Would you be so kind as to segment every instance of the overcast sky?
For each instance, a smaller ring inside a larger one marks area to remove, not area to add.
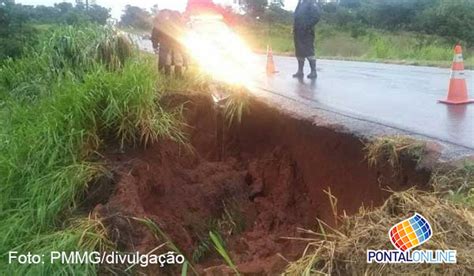
[[[171,9],[182,10],[186,7],[187,0],[96,0],[96,4],[112,9],[111,13],[114,18],[119,18],[125,5],[127,4],[137,6],[148,9],[157,4],[160,9]],[[51,6],[55,3],[64,2],[68,2],[75,3],[75,0],[16,0],[16,3],[19,3],[27,5],[44,5]],[[285,0],[285,9],[294,9],[298,1],[299,0]],[[222,2],[231,2],[224,0],[213,0],[217,3]]]

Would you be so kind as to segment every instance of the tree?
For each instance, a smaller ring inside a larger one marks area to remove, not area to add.
[[[358,14],[359,18],[366,24],[370,26],[375,27],[392,30],[409,29],[413,23],[417,14],[426,8],[426,4],[430,1],[432,4],[436,4],[437,0],[366,0],[362,0]]]
[[[266,10],[264,14],[264,20],[269,22],[270,24],[276,22],[291,24],[293,20],[293,13],[287,10],[283,9],[284,4],[283,1],[276,1],[278,2],[273,1]]]
[[[340,0],[339,3],[341,6],[349,8],[355,8],[360,7],[361,3],[361,0]]]
[[[271,0],[270,7],[275,7],[282,8],[286,5],[284,5],[284,0],[273,0],[272,2]]]
[[[77,24],[92,22],[104,25],[110,16],[110,10],[97,5],[92,5],[87,11],[79,0],[75,7],[70,3],[59,3],[54,5],[54,7],[48,6],[35,6],[17,4],[12,0],[0,0],[0,62],[7,57],[15,58],[21,56],[25,47],[36,44],[38,30],[34,27],[34,23],[47,24],[56,23]]]
[[[249,15],[253,17],[258,17],[262,16],[265,12],[265,10],[268,5],[268,1],[266,0],[244,0],[243,5],[245,12]]]
[[[473,26],[474,22],[474,2],[465,0],[441,0],[439,5],[431,6],[422,13],[416,18],[416,24],[414,27],[415,30],[451,38],[456,41],[460,40],[465,41],[473,45],[474,43],[474,29],[466,26]]]
[[[151,29],[151,17],[150,13],[143,9],[139,7],[128,5],[126,5],[124,12],[121,18],[120,24],[123,26],[131,27],[140,29],[147,30]]]
[[[50,22],[54,19],[60,18],[59,17],[59,10],[53,7],[49,6],[36,6],[33,11],[33,13],[30,19],[38,22],[42,23],[46,21]]]
[[[86,5],[82,0],[77,0],[75,7],[70,3],[66,2],[55,4],[53,9],[56,11],[57,15],[52,18],[56,18],[56,22],[61,23],[65,23],[71,25],[81,24],[89,22],[105,25],[107,20],[110,16],[110,10],[101,6],[95,4],[91,5],[87,4],[91,1],[86,1]],[[50,19],[44,17],[39,19],[40,22],[49,23]]]
[[[97,23],[101,25],[105,25],[107,22],[107,20],[110,16],[110,9],[105,8],[101,6],[94,4],[89,7],[89,9],[86,13],[89,17],[90,21]]]
[[[61,14],[65,14],[73,9],[73,5],[71,3],[65,2],[60,2],[62,3],[58,3],[54,4],[54,7],[59,10],[59,11]]]
[[[12,0],[0,0],[0,64],[5,58],[10,57],[14,58],[21,55],[24,48],[32,43],[37,38],[33,28],[27,24],[29,17],[27,16],[30,11],[30,6],[16,5]]]
[[[159,8],[158,4],[154,4],[150,10],[150,12],[153,16],[154,15],[158,14],[159,10]]]

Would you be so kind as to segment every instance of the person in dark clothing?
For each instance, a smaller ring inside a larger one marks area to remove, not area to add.
[[[173,65],[176,76],[180,76],[182,74],[183,68],[186,64],[184,56],[184,49],[177,39],[181,34],[183,26],[181,15],[177,12],[169,10],[161,10],[158,14],[154,21],[154,25],[151,37],[153,47],[158,54],[158,65],[159,71],[163,72],[167,75],[171,75]]]
[[[308,76],[309,79],[317,79],[315,50],[314,46],[315,40],[315,32],[314,27],[319,22],[320,16],[320,10],[315,0],[299,0],[299,1],[294,14],[294,23],[293,30],[295,49],[295,53],[298,63],[298,71],[292,77],[300,78],[304,77],[304,67],[305,59],[308,59],[311,68],[311,72]]]

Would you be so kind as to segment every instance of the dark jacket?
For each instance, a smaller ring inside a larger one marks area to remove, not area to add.
[[[294,15],[294,24],[293,28],[295,48],[295,55],[298,57],[309,57],[315,55],[314,42],[315,44],[315,34],[314,29],[315,25],[319,22],[320,18],[320,10],[315,0],[303,0],[298,3]]]
[[[160,41],[161,41],[164,34],[155,26],[152,30],[151,39],[153,47],[155,50],[159,48]]]

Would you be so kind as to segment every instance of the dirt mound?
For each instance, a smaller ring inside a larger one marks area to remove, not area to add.
[[[96,211],[103,217],[149,217],[165,232],[181,251],[203,271],[212,274],[224,273],[222,266],[223,262],[214,251],[209,241],[209,231],[220,233],[233,260],[241,272],[248,274],[273,274],[283,271],[288,262],[299,259],[307,242],[289,239],[284,237],[305,237],[296,229],[314,227],[317,218],[334,225],[334,212],[327,195],[328,190],[338,199],[338,212],[355,213],[362,204],[371,206],[381,204],[389,194],[380,188],[389,187],[395,190],[417,185],[426,185],[430,173],[415,171],[415,163],[402,164],[401,173],[394,176],[391,166],[382,164],[375,168],[369,168],[365,159],[363,143],[356,137],[325,128],[314,127],[311,122],[295,119],[257,102],[252,102],[250,108],[251,112],[242,118],[242,124],[224,130],[224,141],[216,141],[217,128],[221,127],[210,99],[203,96],[170,99],[169,104],[188,102],[185,116],[190,127],[187,131],[195,151],[191,152],[171,142],[163,142],[146,149],[130,150],[125,153],[106,153],[110,165],[116,173],[116,189],[107,204],[97,206]],[[163,242],[141,226],[135,226],[129,219],[110,220],[108,227],[116,232],[116,241],[125,250],[137,250],[147,252]]]

